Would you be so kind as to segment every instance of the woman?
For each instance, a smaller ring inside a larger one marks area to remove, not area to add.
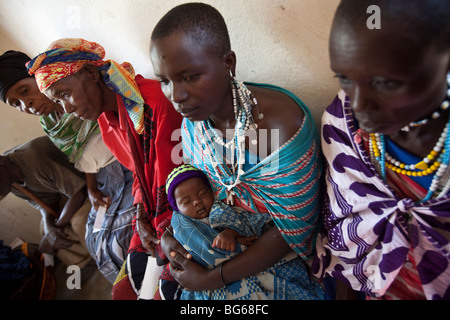
[[[221,14],[209,5],[192,3],[175,7],[160,20],[152,33],[150,53],[155,73],[160,80],[163,91],[179,113],[184,117],[182,128],[183,152],[191,164],[207,173],[217,198],[230,204],[254,213],[270,213],[275,224],[244,252],[214,270],[208,271],[192,261],[186,251],[166,231],[162,240],[165,253],[171,257],[173,276],[183,287],[193,291],[212,290],[209,299],[228,299],[236,297],[230,289],[232,283],[245,278],[268,276],[263,285],[242,287],[238,293],[240,299],[319,299],[323,297],[321,289],[315,281],[309,278],[307,263],[311,256],[317,232],[319,181],[321,165],[319,159],[317,138],[312,118],[306,106],[294,95],[278,87],[268,85],[248,84],[248,88],[235,79],[236,56],[231,50],[227,28]]]
[[[104,142],[120,162],[135,174],[133,193],[136,210],[135,221],[135,232],[131,241],[127,259],[113,287],[113,299],[135,299],[139,296],[148,261],[153,261],[149,256],[156,258],[157,265],[165,265],[166,259],[160,248],[159,239],[165,229],[170,223],[172,212],[168,204],[164,190],[166,177],[176,165],[170,157],[176,142],[171,140],[172,132],[180,127],[181,119],[164,96],[157,81],[145,79],[140,75],[135,77],[133,67],[129,63],[119,64],[111,60],[104,61],[105,53],[104,48],[98,44],[81,39],[60,39],[52,44],[46,52],[34,58],[28,65],[29,72],[35,75],[40,91],[46,94],[52,100],[61,104],[67,113],[73,113],[78,117],[93,121],[98,120]],[[164,286],[163,290],[176,291],[177,285],[167,273],[163,271]]]
[[[49,138],[78,170],[85,172],[87,189],[92,206],[86,227],[86,244],[91,254],[95,259],[100,271],[110,282],[114,281],[124,261],[132,234],[131,225],[133,214],[133,200],[131,195],[132,177],[131,172],[119,164],[103,142],[98,125],[95,121],[79,119],[74,115],[65,112],[62,106],[50,100],[39,91],[35,78],[29,75],[25,64],[32,59],[20,51],[7,51],[0,58],[0,90],[3,101],[20,111],[40,116],[40,124]],[[97,213],[100,207],[107,207],[106,218]]]
[[[328,211],[325,216],[326,235],[323,240],[324,248],[318,247],[318,257],[323,264],[315,270],[318,274],[324,271],[353,290],[365,292],[369,297],[384,299],[449,299],[450,269],[448,246],[449,238],[450,199],[449,166],[450,137],[448,133],[449,120],[450,18],[450,3],[446,1],[378,1],[382,19],[381,31],[366,28],[367,9],[371,2],[343,0],[337,9],[330,36],[330,53],[331,67],[338,78],[343,89],[323,115],[323,135],[322,148],[328,164],[327,177]]]

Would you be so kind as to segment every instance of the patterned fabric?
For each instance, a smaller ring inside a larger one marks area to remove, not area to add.
[[[135,75],[134,70],[130,64],[126,62],[121,65],[114,61],[110,60],[104,61],[105,51],[103,47],[96,43],[77,38],[67,38],[55,41],[48,47],[47,51],[37,56],[27,63],[27,68],[30,75],[34,74],[38,85],[41,92],[44,92],[54,83],[79,71],[86,63],[90,63],[98,67],[102,72],[104,81],[109,88],[121,96],[127,110],[136,130],[140,135],[143,131],[143,109],[144,101],[134,80]]]
[[[132,223],[135,213],[131,191],[133,180],[132,172],[123,167],[118,161],[116,161],[101,169],[96,175],[99,190],[106,196],[110,197],[111,203],[106,212],[99,230],[93,230],[97,215],[97,210],[91,209],[86,226],[86,245],[90,253],[96,261],[99,271],[104,275],[107,280],[113,283],[117,276],[125,260],[132,235]]]
[[[180,129],[182,117],[173,107],[163,94],[159,82],[154,80],[145,79],[137,75],[136,82],[145,101],[144,110],[144,132],[140,135],[133,129],[133,125],[125,110],[125,106],[119,103],[119,123],[123,122],[128,133],[128,142],[124,152],[129,147],[134,163],[136,177],[142,194],[141,198],[150,222],[155,231],[157,237],[160,238],[170,224],[172,209],[168,202],[165,187],[167,177],[176,166],[172,158],[172,150],[180,143],[172,139],[173,132]],[[127,261],[128,266],[124,277],[113,288],[113,299],[131,298],[135,299],[139,297],[140,274],[145,274],[147,259],[147,253],[135,228],[130,244]],[[164,292],[165,297],[176,297],[177,284],[171,277],[168,266],[168,261],[163,252],[159,243],[156,247],[156,257],[158,265],[164,265],[164,269],[160,279],[164,282],[161,286],[163,291],[167,288],[173,294]],[[136,290],[129,291],[130,286],[126,281],[134,283]]]
[[[99,133],[100,131],[96,122],[94,121],[82,120],[76,117],[75,115],[66,113],[59,117],[56,112],[52,112],[49,116],[40,116],[40,122],[44,131],[50,139],[68,158],[71,163],[75,163],[80,157],[83,152],[83,149],[91,135]]]
[[[194,260],[211,269],[217,266],[222,262],[227,260],[243,251],[244,246],[237,246],[235,251],[231,252],[212,247],[213,239],[225,228],[229,228],[237,231],[240,235],[245,237],[254,236],[260,236],[265,231],[264,227],[271,221],[270,214],[257,214],[245,212],[239,212],[231,207],[220,202],[216,201],[212,207],[209,217],[209,225],[203,222],[175,211],[171,222],[174,232],[174,236],[188,251],[192,253]],[[200,251],[192,250],[195,248],[201,248]]]
[[[282,92],[292,98],[304,112],[305,116],[302,126],[294,136],[283,145],[249,169],[240,176],[241,183],[233,189],[239,205],[252,212],[269,212],[285,240],[298,255],[304,259],[308,259],[314,249],[319,223],[319,190],[321,171],[321,160],[319,154],[319,141],[314,122],[309,110],[298,97],[281,88],[269,85],[257,84],[251,84],[258,86]],[[183,150],[185,157],[190,157],[191,164],[204,171],[210,179],[216,198],[222,200],[226,198],[226,191],[220,182],[220,178],[228,184],[232,184],[236,177],[231,167],[224,165],[219,165],[215,169],[213,165],[230,163],[225,152],[219,152],[215,163],[211,163],[203,137],[208,134],[203,122],[194,123],[185,119],[182,126]],[[217,150],[223,147],[216,143],[213,148]]]
[[[401,197],[384,182],[371,162],[362,142],[357,136],[357,128],[349,102],[342,92],[327,109],[323,116],[322,133],[322,148],[329,167],[326,175],[327,187],[324,225],[327,233],[317,243],[317,259],[312,268],[317,276],[323,276],[325,272],[336,278],[340,279],[355,290],[365,292],[370,296],[383,296],[402,268],[411,249],[423,287],[427,299],[450,299],[450,289],[449,239],[450,195],[420,203],[408,198]]]
[[[222,288],[215,290],[196,291],[196,292],[184,290],[181,296],[182,300],[262,300],[266,299],[275,300],[312,300],[324,298],[322,289],[316,281],[309,279],[306,265],[300,258],[294,259],[290,258],[284,258],[268,269],[255,275],[232,283]],[[210,225],[179,213],[174,213],[172,220],[174,236],[193,256],[194,260],[209,269],[213,269],[246,249],[244,245],[238,245],[233,252],[211,247],[214,239],[220,232],[220,228],[232,228],[244,236],[262,235],[271,219],[269,214],[257,214],[236,211],[230,207],[217,203],[213,207],[209,216]]]

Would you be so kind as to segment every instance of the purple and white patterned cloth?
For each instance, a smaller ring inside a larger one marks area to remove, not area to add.
[[[450,195],[420,203],[407,198],[401,198],[386,184],[370,161],[370,157],[362,144],[357,138],[357,128],[350,105],[346,99],[345,94],[342,90],[326,111],[322,119],[322,149],[327,162],[326,181],[326,203],[323,208],[325,232],[317,240],[317,253],[313,268],[314,275],[322,278],[326,273],[342,281],[355,290],[364,292],[373,297],[380,297],[386,292],[407,259],[408,251],[412,252],[422,284],[427,299],[450,299],[450,244]]]

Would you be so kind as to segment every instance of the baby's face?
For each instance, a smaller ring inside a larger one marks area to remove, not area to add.
[[[179,211],[185,215],[197,219],[208,217],[214,202],[214,197],[211,190],[201,178],[195,177],[184,181],[177,186],[174,191],[174,195]]]

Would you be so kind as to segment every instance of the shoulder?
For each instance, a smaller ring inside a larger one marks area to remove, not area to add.
[[[42,137],[35,138],[29,141],[15,147],[7,151],[5,155],[15,154],[23,157],[32,158],[36,160],[32,162],[40,161],[44,162],[51,157],[56,153],[60,152],[54,144],[53,144],[48,136],[40,136]]]
[[[258,125],[260,129],[264,129],[271,130],[275,129],[279,130],[281,140],[286,141],[290,139],[297,132],[301,126],[305,117],[310,116],[305,111],[306,106],[293,94],[286,90],[276,86],[268,85],[249,84],[248,86],[250,90],[254,95],[258,102],[260,113],[264,113],[264,117]]]

